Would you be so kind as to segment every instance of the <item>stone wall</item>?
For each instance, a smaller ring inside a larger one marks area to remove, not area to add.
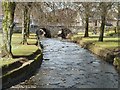
[[[21,67],[14,69],[1,77],[0,78],[1,80],[2,78],[2,89],[5,89],[10,87],[21,82],[22,81],[27,80],[25,79],[29,78],[36,72],[37,68],[39,68],[41,65],[43,57],[42,53],[40,54],[39,54],[33,59],[35,60],[30,60],[22,65]]]
[[[57,37],[59,31],[62,31],[63,28],[67,28],[71,30],[72,33],[78,33],[78,32],[83,30],[83,27],[77,26],[71,26],[67,27],[61,26],[48,26],[44,27],[40,26],[39,28],[47,28],[45,29],[50,30],[52,38],[53,37]]]

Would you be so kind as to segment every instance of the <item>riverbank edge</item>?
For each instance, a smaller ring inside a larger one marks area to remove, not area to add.
[[[2,82],[2,89],[5,89],[17,84],[18,83],[19,83],[26,80],[27,79],[28,79],[33,75],[34,75],[38,68],[40,68],[40,67],[42,63],[43,57],[43,55],[42,50],[40,45],[38,49],[39,50],[35,51],[40,53],[34,56],[36,57],[32,60],[30,60],[26,62],[21,66],[18,68],[14,69],[1,77],[0,79]]]
[[[120,61],[120,58],[118,54],[113,54],[115,53],[107,49],[102,49],[102,47],[98,46],[97,46],[93,43],[86,43],[82,41],[82,37],[81,39],[77,40],[70,39],[70,41],[78,44],[83,48],[88,50],[92,53],[96,55],[107,62],[112,64],[114,67],[115,65],[115,67],[120,74],[120,62],[117,61]]]

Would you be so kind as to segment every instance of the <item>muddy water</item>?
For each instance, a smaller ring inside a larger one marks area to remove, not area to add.
[[[88,51],[82,48],[78,45],[70,42],[62,41],[55,39],[45,39],[41,42],[44,46],[44,52],[43,50],[44,55],[44,59],[40,69],[39,69],[37,73],[28,80],[17,85],[12,87],[13,88],[117,88],[118,86],[118,74],[112,65],[109,64],[105,62],[99,58],[92,54]]]

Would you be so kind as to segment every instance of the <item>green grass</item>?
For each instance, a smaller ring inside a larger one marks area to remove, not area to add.
[[[13,34],[12,39],[12,45],[21,44],[22,40],[22,35],[20,34],[15,34],[17,33]],[[31,34],[29,38],[27,40],[28,44],[35,44],[37,40],[36,41],[36,37],[35,34]]]
[[[38,47],[34,45],[17,45],[19,46],[14,46],[12,50],[13,55],[18,56],[28,56],[32,54],[38,50]]]
[[[29,44],[36,44],[37,40],[36,35],[34,34],[30,34],[30,35],[27,41],[28,41]]]
[[[22,39],[22,35],[20,34],[14,33],[12,37],[12,51],[13,55],[18,56],[28,56],[32,54],[38,50],[38,47],[35,45],[34,45],[36,42],[37,41],[36,38],[35,34],[31,34],[30,39],[28,39],[28,44],[31,44],[29,45],[22,45],[21,43]],[[17,60],[19,59],[3,59],[3,57],[0,61],[0,66],[8,65],[16,61]],[[2,34],[0,34],[0,46],[1,44],[2,40],[1,37],[2,39]]]
[[[16,44],[20,44],[22,40],[22,35],[20,34],[16,34],[16,33],[12,35],[12,45]]]
[[[116,42],[98,42],[94,44],[103,48],[109,49],[113,50],[112,49],[118,48],[118,43]]]
[[[0,61],[0,67],[2,67],[6,65],[8,66],[9,65],[17,61],[19,61],[19,59],[9,59],[1,58]]]
[[[35,45],[37,41],[36,39],[27,39],[28,44]]]
[[[93,43],[97,46],[99,46],[103,48],[110,49],[118,48],[118,37],[105,37],[103,42],[98,42],[98,37],[91,37],[89,38],[83,38],[82,41],[88,43]]]
[[[84,32],[81,32],[76,35],[75,35],[70,39],[75,40],[77,41],[78,40],[82,40],[82,42],[87,43],[93,43],[97,46],[102,47],[104,49],[108,49],[112,50],[118,48],[118,36],[114,37],[108,35],[114,32],[111,32],[113,31],[109,32],[106,32],[104,37],[104,41],[102,42],[98,42],[99,34],[95,35],[90,32],[89,33],[89,37],[85,38],[82,36],[84,36]]]
[[[34,34],[33,34],[29,37],[32,38],[27,40],[28,42],[28,44],[34,44],[32,45],[22,45],[21,43],[22,39],[21,35],[22,36],[21,34],[15,34],[17,33],[13,34],[12,41],[12,51],[13,55],[24,56],[30,55],[34,53],[38,48],[38,47],[34,45],[36,42],[37,41]]]

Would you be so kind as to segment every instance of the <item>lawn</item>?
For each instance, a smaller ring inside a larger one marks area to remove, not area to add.
[[[39,48],[35,45],[37,41],[35,35],[36,34],[31,34],[29,38],[30,39],[27,39],[28,44],[31,44],[29,45],[22,45],[21,43],[22,37],[21,39],[21,34],[13,34],[12,43],[12,49],[13,55],[23,56],[27,56],[32,54]]]
[[[14,35],[13,33],[12,40],[12,52],[14,56],[27,56],[31,55],[38,50],[38,47],[35,45],[37,40],[36,41],[36,37],[35,34],[31,34],[29,39],[28,40],[28,44],[30,45],[22,45],[21,42],[22,39],[21,34],[19,34],[15,33]],[[7,64],[8,65],[20,59],[7,59],[9,60],[1,58],[0,61],[0,66],[3,66]],[[2,34],[0,34],[0,45],[2,41],[2,38],[1,40]]]
[[[17,45],[19,46],[14,46],[12,50],[13,55],[18,56],[28,56],[32,54],[38,50],[38,47],[34,45]]]
[[[88,38],[84,38],[82,40],[84,41],[82,42],[93,43],[97,46],[99,46],[103,48],[109,49],[113,49],[118,48],[118,37],[108,37],[104,38],[104,41],[102,42],[98,42],[98,37],[93,38],[95,37],[90,38],[92,37]]]
[[[14,35],[13,33],[12,40],[12,45],[21,44],[22,39],[22,35],[20,34],[15,33]],[[35,34],[30,34],[30,36],[27,40],[29,45],[30,44],[35,44],[37,40],[36,41],[36,37]]]
[[[113,37],[108,35],[114,32],[106,32],[104,37],[104,41],[102,42],[98,42],[99,34],[97,34],[95,35],[90,32],[89,33],[89,37],[87,38],[82,37],[84,36],[84,33],[82,32],[79,33],[77,35],[73,35],[72,40],[77,40],[75,41],[82,40],[82,42],[87,43],[91,43],[95,44],[95,45],[103,48],[104,49],[108,49],[112,50],[118,48],[118,36]]]

